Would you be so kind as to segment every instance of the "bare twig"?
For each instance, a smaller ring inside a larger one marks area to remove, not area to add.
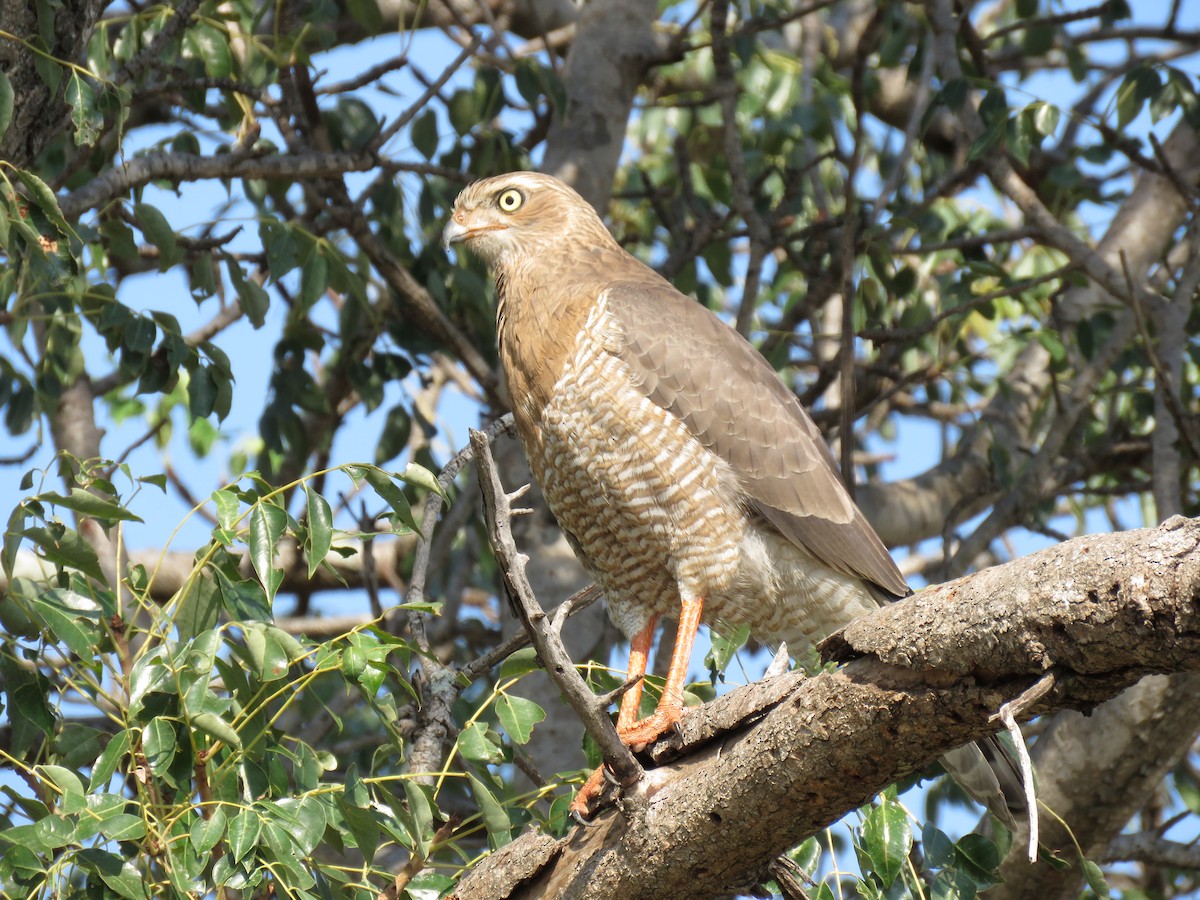
[[[717,92],[722,112],[723,143],[732,189],[732,204],[746,224],[749,235],[749,257],[744,278],[742,295],[736,316],[735,327],[742,335],[747,335],[753,320],[763,264],[771,239],[771,230],[755,208],[737,118],[737,103],[739,91],[731,57],[727,25],[729,0],[715,0],[712,6],[712,55],[718,85]]]
[[[485,433],[472,430],[471,437],[484,503],[489,538],[511,599],[549,675],[600,747],[605,762],[623,786],[633,785],[644,774],[627,746],[622,743],[604,705],[592,692],[577,671],[558,634],[534,595],[525,573],[526,556],[517,551],[511,530],[510,496],[504,490],[490,452],[489,441]]]
[[[1029,818],[1028,831],[1028,858],[1031,864],[1037,860],[1038,848],[1038,810],[1032,764],[1027,747],[1016,718],[1044,697],[1055,686],[1055,676],[1049,672],[1014,700],[1005,703],[995,715],[1005,726],[1013,742],[1018,759]]]
[[[177,183],[222,178],[283,179],[291,183],[373,169],[379,162],[375,154],[366,152],[341,153],[269,154],[233,153],[215,156],[200,156],[188,153],[156,152],[130,159],[93,178],[84,185],[60,198],[60,206],[65,217],[70,220],[150,182],[163,179]]]
[[[474,680],[516,651],[531,643],[529,635],[523,630],[517,632],[481,656],[461,668],[460,672],[468,680]],[[600,598],[600,592],[596,585],[592,584],[575,593],[555,609],[552,621],[555,628],[560,629],[563,617],[569,617],[587,608]]]
[[[451,707],[460,690],[457,670],[442,664],[431,651],[425,613],[414,611],[406,617],[414,639],[422,652],[421,664],[427,676],[421,687],[424,701],[420,709],[418,726],[409,757],[409,769],[423,783],[433,783],[435,772],[441,768],[445,741],[455,730]],[[442,505],[442,496],[449,488],[460,471],[474,456],[474,448],[468,446],[451,458],[443,468],[437,480],[443,493],[431,492],[425,502],[411,580],[406,595],[407,603],[421,603],[425,599],[432,534]],[[383,621],[390,630],[399,630],[403,611],[390,610]],[[493,435],[511,428],[511,415],[492,422],[488,429]]]

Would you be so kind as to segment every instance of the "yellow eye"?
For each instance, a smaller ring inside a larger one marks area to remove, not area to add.
[[[500,209],[507,213],[512,213],[516,211],[523,205],[524,197],[521,192],[516,189],[506,189],[497,196],[497,203]]]

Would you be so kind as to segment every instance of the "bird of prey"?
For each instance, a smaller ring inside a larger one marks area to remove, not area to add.
[[[680,720],[688,665],[698,624],[747,628],[765,644],[786,643],[793,656],[886,601],[905,597],[911,591],[882,542],[851,498],[815,425],[765,359],[742,336],[621,247],[589,204],[565,183],[545,175],[522,171],[476,181],[459,194],[444,233],[446,245],[462,243],[485,262],[496,282],[499,353],[512,401],[515,428],[548,504],[581,561],[603,591],[611,620],[631,641],[628,676],[643,676],[659,618],[676,619],[679,628],[661,700],[654,714],[639,719],[640,681],[622,697],[616,726],[623,741],[636,750],[649,744]],[[595,774],[576,799],[575,810],[583,813],[601,783]]]

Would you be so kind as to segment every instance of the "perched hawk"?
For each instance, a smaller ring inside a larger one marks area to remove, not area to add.
[[[618,718],[618,733],[635,750],[650,743],[679,720],[688,665],[698,624],[748,627],[754,637],[769,644],[784,641],[794,655],[881,603],[911,592],[882,542],[849,496],[820,432],[773,369],[742,336],[620,247],[591,206],[562,181],[537,173],[514,173],[477,181],[460,194],[443,235],[447,244],[463,243],[487,264],[497,283],[499,352],[512,400],[516,429],[546,500],[580,559],[604,593],[611,619],[630,640],[629,678],[643,675],[659,617],[677,619],[679,629],[661,701],[653,715],[639,720],[640,683],[623,695]],[[595,776],[575,802],[581,812],[599,783]]]

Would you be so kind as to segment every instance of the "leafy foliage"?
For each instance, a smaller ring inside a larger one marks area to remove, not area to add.
[[[582,25],[438,19],[440,4],[204,2],[136,5],[107,13],[68,47],[72,3],[38,0],[23,33],[0,32],[0,159],[0,398],[13,491],[0,556],[0,672],[7,725],[0,816],[0,888],[7,897],[296,896],[440,895],[478,858],[532,825],[561,834],[574,770],[536,772],[542,723],[568,713],[526,697],[534,654],[486,655],[502,640],[496,571],[472,517],[468,477],[441,471],[479,407],[500,411],[491,297],[481,267],[442,252],[439,230],[459,186],[472,178],[538,163],[581,98],[555,40],[588,41]],[[1007,542],[1154,516],[1151,502],[1197,513],[1195,393],[1200,323],[1185,246],[1195,235],[1194,184],[1170,240],[1094,304],[1071,300],[1094,280],[1066,238],[1099,235],[1143,172],[1190,177],[1163,164],[1157,135],[1198,125],[1195,27],[1150,26],[1121,0],[1065,15],[1040,0],[1002,4],[946,33],[932,4],[832,4],[799,20],[792,2],[735,3],[725,30],[713,28],[714,5],[660,3],[660,54],[626,73],[641,84],[626,132],[581,140],[574,160],[613,140],[625,149],[608,218],[624,245],[750,335],[836,440],[865,454],[861,481],[877,482],[898,433],[926,446],[918,464],[940,484],[969,473],[930,522],[890,539],[915,546],[931,580],[970,565],[972,536],[1003,556]],[[805,841],[789,857],[814,879],[811,897],[971,897],[995,884],[1007,837],[957,836],[939,792],[918,824],[889,790],[846,827]],[[754,649],[735,628],[711,641],[709,684],[691,686],[689,700],[708,699]],[[1060,230],[1050,240],[990,172],[1002,159]],[[1194,823],[1198,782],[1187,759],[1169,782],[1177,812]],[[1145,880],[1163,897],[1186,892],[1195,875],[1151,865]],[[1154,290],[1133,328],[1117,291]],[[1079,855],[1076,864],[1097,896],[1109,892],[1101,867]],[[598,662],[587,673],[598,693],[621,683]],[[1155,440],[1168,419],[1177,425],[1171,458]],[[447,526],[416,538],[444,500]],[[41,90],[54,115],[43,119],[24,100]],[[662,687],[652,675],[643,698],[649,712]],[[1167,812],[1148,810],[1147,829],[1168,823]]]

